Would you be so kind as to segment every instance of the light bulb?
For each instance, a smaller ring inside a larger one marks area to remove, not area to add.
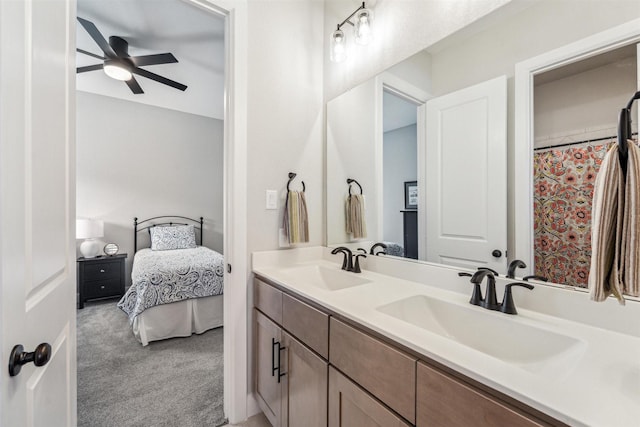
[[[110,77],[117,80],[124,81],[129,81],[132,77],[132,73],[120,65],[109,64],[105,64],[103,68],[105,73]]]
[[[355,42],[361,45],[365,45],[369,43],[373,38],[372,27],[373,16],[372,12],[368,9],[360,9],[356,14],[354,29],[355,33]]]
[[[338,29],[332,33],[330,43],[330,60],[333,62],[341,62],[345,60],[347,55],[346,42],[346,38],[343,32]]]

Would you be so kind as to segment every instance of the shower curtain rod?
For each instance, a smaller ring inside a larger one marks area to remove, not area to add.
[[[536,151],[554,148],[576,145],[594,142],[602,141],[612,139],[616,139],[618,135],[612,135],[612,136],[590,139],[579,141],[567,143],[558,144],[549,146],[533,148],[535,152]],[[639,133],[635,132],[630,136],[635,136]]]

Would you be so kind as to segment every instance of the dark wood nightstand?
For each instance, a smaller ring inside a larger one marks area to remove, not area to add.
[[[128,254],[124,253],[111,256],[103,256],[92,258],[87,258],[81,257],[77,259],[77,280],[79,295],[78,309],[84,308],[84,303],[88,300],[120,297],[124,295],[125,285],[125,260]]]

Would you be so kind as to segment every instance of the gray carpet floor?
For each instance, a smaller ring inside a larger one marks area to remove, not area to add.
[[[154,342],[145,347],[135,340],[125,313],[116,307],[116,300],[104,302],[88,303],[77,315],[78,373],[78,426],[94,427],[129,426],[218,426],[225,423],[223,411],[223,328],[219,328],[186,338],[177,338]]]

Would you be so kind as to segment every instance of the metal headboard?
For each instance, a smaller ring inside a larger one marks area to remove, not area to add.
[[[139,221],[137,217],[134,217],[134,252],[137,252],[138,248],[137,244],[138,242],[138,233],[147,230],[156,226],[191,225],[187,223],[170,221],[163,220],[165,219],[170,219],[187,220],[199,225],[193,228],[200,230],[200,245],[203,245],[203,228],[204,221],[202,216],[198,220],[182,216],[168,215],[170,216],[158,216]],[[162,220],[162,222],[153,222],[141,228],[138,227],[144,223],[147,223],[156,220]]]

